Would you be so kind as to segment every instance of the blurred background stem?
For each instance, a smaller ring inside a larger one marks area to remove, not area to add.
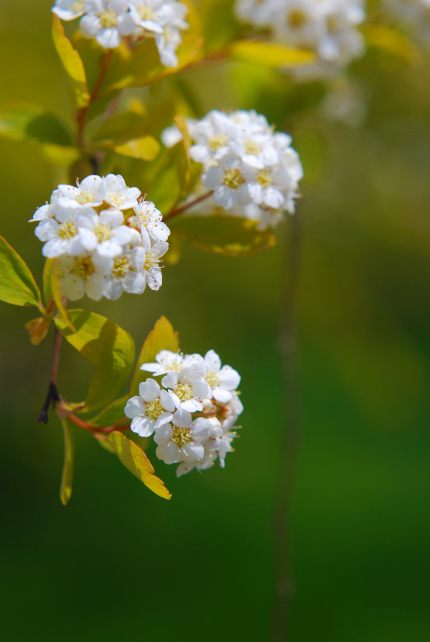
[[[297,308],[300,272],[302,236],[300,215],[297,213],[287,219],[286,234],[280,330],[279,342],[282,358],[284,386],[284,415],[285,427],[283,432],[273,521],[275,558],[275,600],[272,627],[272,642],[283,642],[288,639],[288,632],[292,598],[294,591],[292,564],[291,524],[292,500],[295,468],[300,439],[300,395],[297,332]]]

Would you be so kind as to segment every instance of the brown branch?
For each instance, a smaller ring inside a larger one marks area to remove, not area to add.
[[[283,642],[287,641],[292,598],[295,590],[292,572],[291,519],[293,487],[297,456],[300,439],[300,397],[298,355],[296,323],[297,304],[302,243],[301,234],[301,223],[298,213],[289,218],[290,228],[285,250],[284,285],[283,308],[281,312],[280,345],[282,355],[283,367],[285,411],[284,409],[285,427],[279,465],[279,474],[273,520],[275,552],[275,573],[276,583],[271,642]]]
[[[131,427],[129,421],[125,426],[121,426],[119,422],[115,423],[114,425],[102,428],[97,427],[92,425],[91,424],[80,419],[71,413],[68,417],[73,423],[83,429],[88,431],[92,433],[104,434],[108,434],[114,431],[127,430]]]
[[[192,201],[187,202],[182,206],[178,208],[171,210],[168,214],[163,217],[163,221],[166,221],[186,211],[195,205],[208,198],[213,194],[213,190],[205,193],[196,198]]]
[[[51,365],[50,378],[48,388],[45,400],[41,410],[39,411],[37,421],[45,424],[49,421],[48,412],[51,403],[54,410],[56,405],[60,400],[60,396],[58,392],[57,385],[58,366],[59,360],[61,341],[61,332],[57,329],[55,330],[54,345]]]
[[[105,53],[101,66],[100,71],[90,95],[90,97],[87,105],[78,111],[76,118],[77,126],[77,141],[78,147],[82,150],[84,147],[84,132],[86,124],[86,120],[87,114],[94,101],[99,97],[99,92],[115,50],[111,49]]]

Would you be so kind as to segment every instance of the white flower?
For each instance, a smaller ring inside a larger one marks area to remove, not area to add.
[[[213,199],[216,205],[220,205],[225,209],[230,209],[237,204],[245,205],[251,201],[251,197],[248,186],[249,187],[243,174],[243,167],[239,159],[234,154],[228,154],[219,160],[219,166],[211,165],[202,177],[203,184],[209,189],[214,190]]]
[[[82,298],[85,294],[90,298],[94,300],[99,300],[103,295],[106,282],[106,278],[111,268],[111,260],[96,254],[91,255],[89,253],[71,257],[64,255],[59,258],[59,262],[61,273],[62,292],[66,297],[72,301]]]
[[[236,420],[237,417],[231,416],[222,422],[222,435],[218,438],[217,451],[220,461],[220,465],[223,469],[225,466],[225,458],[228,452],[232,452],[233,450],[231,444],[233,440],[237,435],[236,432],[231,430]]]
[[[133,208],[136,215],[139,219],[141,227],[142,236],[145,233],[149,235],[154,241],[167,241],[170,234],[170,230],[166,224],[162,222],[162,214],[151,201],[142,200]]]
[[[167,251],[169,247],[168,243],[161,241],[157,241],[152,247],[149,240],[142,236],[142,243],[146,253],[143,268],[145,272],[148,285],[152,290],[158,290],[162,284],[162,274],[160,265],[161,258]]]
[[[158,429],[172,419],[172,413],[176,408],[170,396],[165,390],[161,390],[159,385],[154,379],[148,379],[139,385],[139,396],[135,396],[128,400],[124,410],[126,416],[132,420],[130,427],[132,431],[143,437],[149,437]]]
[[[203,459],[205,452],[204,445],[209,438],[210,432],[210,420],[201,417],[193,421],[190,413],[182,409],[178,409],[175,413],[172,420],[173,426],[170,424],[166,424],[157,429],[154,436],[154,440],[158,445],[156,452],[158,458],[169,464],[185,461],[194,462]]]
[[[105,287],[104,294],[109,300],[116,300],[122,295],[123,291],[135,294],[142,294],[145,289],[147,280],[143,267],[145,262],[146,254],[143,247],[139,246],[127,251],[111,260],[111,267]]]
[[[234,369],[227,365],[221,367],[221,360],[217,353],[213,350],[209,350],[204,357],[205,373],[205,380],[210,386],[213,398],[217,401],[224,404],[229,403],[233,398],[233,392],[238,386],[240,382],[240,375]]]
[[[63,207],[76,208],[85,208],[89,206],[96,207],[101,205],[103,201],[103,179],[95,175],[90,175],[83,180],[80,184],[77,181],[77,187],[66,185],[59,185],[58,190],[57,203]]]
[[[47,218],[55,216],[55,206],[60,196],[60,192],[58,188],[53,191],[51,195],[50,202],[38,208],[35,212],[33,216],[29,221],[30,222],[40,221]]]
[[[55,210],[55,217],[50,217],[42,219],[35,230],[35,234],[41,241],[45,243],[42,249],[43,256],[50,258],[55,258],[64,254],[75,255],[92,248],[87,248],[85,238],[80,234],[78,229],[79,223],[76,211],[56,205]],[[98,216],[92,208],[87,207],[85,213],[81,210],[81,216]]]
[[[129,209],[137,206],[139,197],[141,193],[137,188],[128,188],[122,176],[120,175],[108,174],[103,180],[103,200],[112,206],[121,210]]]
[[[85,6],[86,14],[80,19],[80,29],[84,37],[89,38],[95,38],[102,47],[107,49],[116,48],[120,45],[122,36],[130,35],[130,24],[127,18],[127,13],[129,8],[127,0],[85,0]]]
[[[197,122],[190,128],[190,132],[195,143],[190,149],[190,154],[192,159],[197,162],[206,164],[211,161],[219,159],[229,153],[231,140],[234,140],[238,133],[238,128],[230,116],[217,110],[213,110],[207,114],[205,118]]]
[[[204,378],[205,374],[205,369],[202,363],[196,363],[177,372],[173,371],[168,373],[162,380],[162,385],[166,388],[171,389],[170,393],[174,401],[176,407],[191,412],[199,412],[203,410],[202,401],[208,398],[211,393],[210,387]]]
[[[167,350],[161,350],[155,357],[155,362],[145,363],[140,366],[141,370],[152,372],[156,376],[164,375],[170,372],[180,372],[182,369],[198,362],[199,358],[201,359],[200,355],[185,355]]]
[[[85,0],[55,0],[55,4],[52,10],[60,19],[68,21],[79,17],[83,15],[86,11],[85,6]]]
[[[124,218],[122,211],[113,209],[101,211],[98,216],[95,212],[91,215],[77,217],[78,227],[80,235],[85,235],[86,241],[86,249],[91,250],[96,250],[100,255],[113,258],[117,257],[123,253],[123,248],[132,241],[133,236],[133,232],[130,228],[123,224]]]

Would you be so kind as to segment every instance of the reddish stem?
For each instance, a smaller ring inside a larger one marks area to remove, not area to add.
[[[103,428],[96,427],[86,422],[72,414],[67,416],[74,424],[90,432],[95,433],[108,434],[114,431],[129,430],[130,424],[128,423],[124,426],[120,426],[118,422],[114,425]]]
[[[195,205],[211,196],[213,193],[213,189],[212,191],[207,192],[202,195],[178,208],[171,210],[168,214],[163,217],[163,220],[166,221],[186,211]]]

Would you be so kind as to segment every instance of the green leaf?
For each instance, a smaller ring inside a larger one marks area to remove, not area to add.
[[[222,215],[204,216],[189,216],[180,216],[168,223],[172,231],[181,238],[198,247],[205,250],[229,256],[248,256],[257,254],[270,248],[276,244],[276,240],[271,230],[256,230],[257,222],[242,218],[231,217]]]
[[[148,133],[149,125],[148,119],[140,114],[130,112],[126,112],[114,116],[103,122],[101,126],[91,135],[91,140],[96,143],[99,142],[113,145],[144,136]]]
[[[5,240],[3,237],[0,237],[0,300],[14,305],[25,306],[35,306],[42,310],[41,297],[39,289],[30,270],[21,258]]]
[[[155,361],[155,356],[162,350],[169,350],[173,352],[177,352],[179,348],[179,342],[178,333],[174,331],[173,327],[166,317],[162,316],[156,323],[153,330],[149,334],[145,341],[141,350],[133,376],[128,397],[134,396],[138,394],[139,384],[152,375],[148,372],[140,371],[140,366],[144,363],[150,363]]]
[[[380,24],[367,24],[362,27],[363,32],[368,46],[376,48],[386,52],[399,58],[410,64],[416,63],[420,57],[419,51],[412,41],[402,33],[388,26]]]
[[[140,138],[131,140],[119,145],[113,145],[112,148],[116,153],[130,157],[147,161],[151,161],[155,159],[160,150],[160,144],[150,135]]]
[[[30,338],[30,342],[35,346],[39,345],[47,335],[50,327],[51,320],[44,317],[41,317],[30,321],[26,324],[26,328]]]
[[[131,472],[151,490],[159,496],[166,499],[170,499],[171,495],[160,478],[155,476],[153,467],[145,453],[132,441],[119,431],[114,431],[107,436],[107,440],[112,447],[122,463]]]
[[[54,13],[53,18],[53,28],[52,32],[54,44],[64,68],[70,79],[75,101],[79,108],[84,108],[89,104],[90,98],[84,66],[78,52],[73,47],[70,41],[65,35],[63,26],[59,18]]]
[[[181,200],[181,194],[183,189],[179,175],[178,167],[184,167],[186,163],[185,156],[184,146],[182,142],[178,142],[174,147],[164,149],[146,176],[145,187],[149,200],[157,204],[157,208],[165,215]]]
[[[62,148],[73,148],[73,141],[70,134],[63,123],[52,114],[47,112],[41,107],[30,105],[13,107],[0,111],[0,135],[16,140],[34,141],[41,144],[49,146],[58,146]]]
[[[126,404],[129,397],[129,393],[111,403],[105,408],[93,419],[89,422],[92,426],[99,427],[106,427],[111,426],[123,420],[123,423],[130,423],[129,419],[125,417],[124,410]]]
[[[43,273],[43,293],[45,304],[47,304],[50,297],[52,297],[51,278],[51,273],[54,263],[54,259],[48,257],[45,262]]]
[[[236,59],[272,67],[293,67],[313,63],[316,59],[314,54],[310,51],[294,48],[272,43],[247,40],[240,40],[233,43],[230,48],[230,53],[232,57]]]
[[[178,72],[199,58],[204,40],[198,35],[191,33],[186,33],[178,50],[178,67],[170,68],[162,65],[154,39],[147,39],[137,45],[130,57],[129,52],[124,55],[124,51],[121,47],[116,50],[106,75],[105,82],[102,88],[102,94],[117,89],[122,89],[128,87],[137,87],[149,85]]]
[[[74,450],[73,437],[67,420],[64,417],[61,421],[63,427],[65,447],[64,463],[60,491],[60,497],[63,505],[66,505],[70,499],[72,492],[73,471],[74,463]]]
[[[59,264],[57,259],[55,259],[51,267],[50,275],[51,277],[51,294],[57,307],[59,313],[62,320],[68,327],[72,332],[75,332],[75,328],[72,321],[69,313],[64,304],[62,300],[61,283],[60,277],[61,275]]]
[[[130,335],[114,323],[102,316],[85,310],[69,310],[70,316],[73,324],[76,329],[74,333],[61,318],[55,318],[55,323],[67,341],[82,354],[84,358],[97,368],[93,378],[85,406],[81,411],[86,412],[97,410],[109,404],[121,390],[126,382],[134,362],[134,343]]]

